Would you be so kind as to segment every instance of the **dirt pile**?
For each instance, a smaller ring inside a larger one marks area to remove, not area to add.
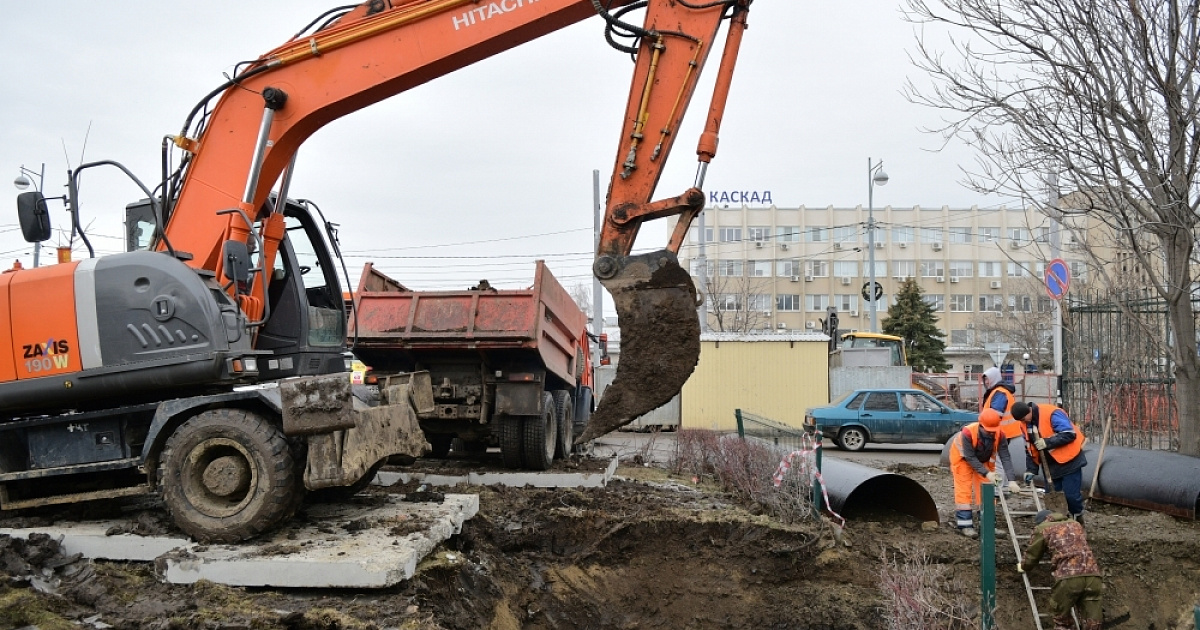
[[[0,630],[35,624],[38,628],[97,627],[170,629],[369,628],[443,629],[728,628],[888,629],[881,574],[888,562],[920,548],[943,580],[941,590],[948,596],[967,600],[966,611],[978,611],[978,543],[958,535],[947,525],[926,532],[915,519],[890,512],[866,514],[851,520],[840,543],[826,526],[809,522],[786,526],[708,485],[670,476],[656,467],[628,466],[617,471],[625,478],[598,489],[456,488],[480,494],[480,513],[465,524],[461,533],[424,561],[415,579],[394,588],[377,591],[280,591],[231,588],[203,583],[190,586],[163,585],[149,564],[95,563],[93,599],[38,591],[28,579],[5,579],[0,596]],[[1117,506],[1093,504],[1087,528],[1105,574],[1107,627],[1168,629],[1189,627],[1191,609],[1200,598],[1200,527],[1194,522]],[[999,627],[1013,630],[1033,627],[1010,541],[998,539]],[[947,470],[909,466],[903,471],[931,491],[943,515],[948,514],[951,483]],[[28,564],[30,575],[58,561],[43,540],[13,556]],[[412,492],[414,485],[368,489],[367,494]],[[1048,584],[1048,570],[1043,564],[1033,575]],[[968,617],[961,627],[979,627]]]

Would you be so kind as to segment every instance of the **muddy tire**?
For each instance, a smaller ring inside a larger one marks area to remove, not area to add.
[[[431,451],[430,456],[439,459],[444,459],[449,455],[454,438],[454,436],[449,434],[431,434],[426,437],[431,447]]]
[[[581,387],[576,396],[573,421],[574,429],[574,435],[578,436],[582,435],[590,419],[594,406],[594,398],[592,389],[588,387]],[[580,444],[575,446],[575,451],[582,453],[586,449],[586,444]]]
[[[552,394],[554,402],[554,407],[557,426],[557,435],[555,453],[555,458],[562,459],[569,457],[574,439],[574,402],[568,390],[555,390]]]
[[[523,460],[523,418],[515,416],[498,416],[496,419],[502,462],[505,467],[514,469],[521,468]]]
[[[553,462],[558,440],[554,396],[549,392],[543,392],[542,415],[526,417],[523,424],[523,451],[522,460],[525,468],[532,470],[548,470]]]
[[[292,516],[303,492],[289,445],[280,428],[256,413],[235,409],[219,409],[206,411],[190,419],[177,428],[166,442],[158,474],[165,504],[175,523],[188,534],[203,542],[234,543],[252,538],[274,527]]]
[[[839,433],[836,439],[837,446],[843,450],[854,452],[862,451],[869,440],[866,431],[860,427],[844,427]]]

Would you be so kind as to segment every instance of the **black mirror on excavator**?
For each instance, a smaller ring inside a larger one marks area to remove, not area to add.
[[[19,194],[17,198],[18,213],[19,221],[23,236],[26,241],[32,243],[42,242],[50,238],[51,234],[50,218],[45,198],[40,192],[32,191]]]
[[[224,242],[223,255],[224,259],[223,272],[225,279],[233,281],[238,287],[238,293],[245,293],[245,286],[249,283],[251,271],[250,266],[250,252],[246,243],[234,240],[228,240]]]

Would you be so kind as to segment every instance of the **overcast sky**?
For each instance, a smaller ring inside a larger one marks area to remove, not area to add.
[[[604,42],[601,19],[593,18],[350,115],[322,129],[301,148],[291,196],[313,199],[339,228],[353,284],[366,260],[414,288],[463,288],[483,277],[506,289],[530,284],[534,258],[543,257],[564,284],[591,283],[593,170],[600,170],[603,192],[616,156],[632,64]],[[895,0],[759,0],[753,4],[721,136],[720,152],[708,170],[707,191],[767,191],[780,207],[867,204],[867,158],[883,159],[891,183],[875,191],[875,206],[999,205],[962,187],[960,167],[975,163],[970,149],[957,144],[939,152],[940,139],[920,130],[937,122],[937,113],[907,102],[900,92],[907,77],[926,82],[906,56],[913,49],[914,27],[903,21]],[[12,182],[22,165],[37,170],[44,162],[47,195],[62,194],[67,166],[106,158],[122,162],[152,187],[159,177],[161,137],[178,133],[190,108],[242,60],[253,59],[284,41],[334,3],[314,0],[200,0],[188,3],[136,0],[103,3],[70,0],[12,6],[0,23],[0,86],[0,181]],[[143,195],[115,169],[93,169],[83,175],[81,213],[96,248],[105,253],[120,251],[124,204]],[[696,170],[694,148],[709,94],[698,92],[655,198],[675,196],[691,186]],[[7,182],[10,202],[0,219],[0,268],[17,258],[32,265],[32,246],[24,243],[16,227],[15,189]],[[660,248],[667,239],[661,220],[643,228],[636,249]],[[52,204],[56,235],[43,246],[42,262],[51,262],[68,216]],[[705,75],[711,79],[719,56],[714,52]],[[87,254],[76,242],[76,259]]]

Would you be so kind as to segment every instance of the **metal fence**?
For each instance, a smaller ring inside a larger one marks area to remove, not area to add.
[[[1169,341],[1173,335],[1163,300],[1132,292],[1112,293],[1092,293],[1074,294],[1063,306],[1063,373],[1062,386],[1063,406],[1089,437],[1100,441],[1106,419],[1111,418],[1109,444],[1142,449],[1179,450],[1178,419],[1174,402],[1174,379],[1171,375]]]
[[[746,438],[754,438],[790,451],[804,449],[812,440],[811,435],[803,428],[789,425],[752,413],[736,408],[735,415],[737,422],[739,436]]]
[[[957,409],[975,411],[979,409],[980,399],[986,391],[982,385],[980,373],[960,372],[958,373],[913,373],[912,380],[913,387],[927,392],[946,404]],[[1015,389],[1014,396],[1016,400],[1034,403],[1055,403],[1057,399],[1057,375],[1049,373],[1016,371],[1003,373],[1004,380]]]

